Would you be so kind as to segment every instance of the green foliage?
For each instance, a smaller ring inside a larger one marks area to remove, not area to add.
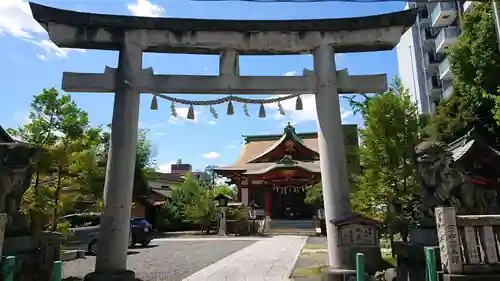
[[[404,88],[400,80],[396,79],[391,87],[386,92],[367,98],[360,102],[353,99],[349,100],[352,107],[364,117],[364,128],[360,129],[361,144],[360,151],[360,158],[363,169],[362,174],[356,177],[356,188],[352,193],[353,209],[364,214],[384,221],[390,233],[400,233],[406,237],[409,225],[413,222],[414,215],[413,206],[419,201],[419,190],[416,178],[415,166],[413,160],[414,147],[418,141],[419,126],[416,106],[411,102],[408,92]]]
[[[214,193],[213,191],[214,196],[217,196],[219,194],[223,194],[229,196],[234,199],[236,195],[236,193],[235,189],[230,187],[226,185],[219,185],[214,188]]]
[[[461,34],[455,43],[449,48],[448,55],[454,75],[452,96],[447,100],[440,103],[428,131],[430,135],[439,140],[450,142],[462,136],[473,128],[479,128],[487,130],[489,135],[497,136],[489,140],[499,146],[500,128],[499,124],[500,118],[500,101],[497,92],[500,82],[498,75],[500,71],[500,54],[498,47],[491,5],[490,3],[479,3],[472,11],[463,15],[461,26]]]
[[[43,89],[42,93],[34,96],[29,115],[29,122],[14,129],[8,129],[9,133],[33,145],[44,149],[36,168],[33,182],[23,197],[21,211],[32,219],[36,218],[37,222],[31,222],[39,226],[51,221],[52,230],[58,229],[57,222],[60,215],[74,210],[76,200],[93,200],[97,201],[95,208],[98,209],[103,193],[105,170],[109,144],[109,133],[103,132],[101,126],[91,128],[87,112],[78,107],[69,95],[61,95],[55,88]],[[143,189],[147,188],[147,174],[151,171],[154,164],[151,146],[151,142],[147,139],[147,131],[140,130],[138,138],[136,164],[136,180]]]
[[[305,203],[308,204],[315,206],[323,206],[323,200],[322,187],[321,183],[317,183],[317,184],[309,186],[306,188],[306,192]]]
[[[245,206],[237,206],[239,207],[228,208],[228,219],[237,220],[235,221],[241,222],[245,222],[249,220],[249,208]]]
[[[215,220],[217,213],[217,209],[213,199],[214,197],[212,191],[204,190],[199,193],[194,195],[190,200],[190,204],[186,205],[183,213],[191,222],[196,224],[200,226],[200,231],[209,231],[210,224]]]
[[[52,88],[43,90],[41,94],[34,96],[29,115],[30,122],[15,129],[7,129],[10,133],[33,145],[44,148],[44,152],[35,170],[35,181],[23,198],[23,205],[24,213],[29,214],[38,213],[38,217],[46,221],[48,217],[52,217],[52,230],[56,229],[56,222],[61,211],[73,203],[71,194],[67,196],[62,191],[73,184],[73,179],[76,175],[73,162],[78,155],[96,143],[99,135],[99,130],[90,127],[87,113],[79,108],[69,95],[60,95],[56,89]]]
[[[162,209],[161,215],[167,222],[167,227],[171,229],[176,229],[184,227],[189,223],[197,224],[201,230],[208,230],[209,225],[217,218],[217,208],[213,198],[220,193],[225,194],[234,198],[235,190],[225,185],[215,186],[215,189],[207,189],[205,184],[195,179],[191,173],[187,173],[182,184],[176,185],[172,187],[172,192],[167,204]]]

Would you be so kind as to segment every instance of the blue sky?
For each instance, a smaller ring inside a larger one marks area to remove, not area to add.
[[[276,107],[267,107],[267,119],[257,118],[258,106],[248,106],[252,117],[248,118],[243,114],[242,105],[235,104],[235,116],[225,116],[226,106],[216,107],[220,118],[213,119],[208,108],[196,108],[196,118],[193,122],[184,118],[188,108],[178,108],[179,118],[170,117],[170,103],[160,100],[158,112],[149,110],[151,98],[148,94],[141,97],[140,127],[150,129],[150,137],[154,145],[158,170],[167,171],[170,164],[180,158],[186,163],[191,163],[195,169],[202,169],[208,164],[231,165],[239,156],[243,135],[282,133],[285,122],[292,121],[299,132],[316,131],[316,116],[313,96],[303,96],[304,111],[294,111],[294,100],[282,104],[288,115],[283,117],[276,114]],[[0,105],[0,118],[3,128],[13,127],[26,122],[32,97],[44,88],[56,87],[60,89],[63,71],[82,72],[102,72],[106,66],[116,67],[118,59],[117,52],[89,50],[85,51],[60,49],[50,42],[44,30],[32,19],[27,2],[20,0],[0,0],[0,72],[2,79],[2,101]],[[345,3],[341,2],[319,3],[294,3],[206,2],[191,2],[186,0],[36,0],[37,3],[65,9],[89,12],[128,15],[198,18],[241,19],[303,19],[352,17],[378,14],[402,10],[404,5],[400,2],[388,3]],[[155,73],[174,74],[218,74],[218,57],[212,56],[153,54],[145,54],[143,67],[153,67]],[[293,75],[301,72],[305,68],[312,69],[312,56],[293,56],[241,57],[240,70],[241,75]],[[387,73],[389,80],[397,74],[397,59],[395,50],[382,52],[343,54],[337,56],[337,69],[348,68],[351,74],[366,74]],[[74,93],[73,97],[81,108],[89,113],[92,124],[108,124],[111,119],[113,95],[107,94]],[[359,123],[363,120],[353,114],[345,100],[341,100],[343,123]],[[208,95],[183,95],[186,99],[201,100],[217,97]]]

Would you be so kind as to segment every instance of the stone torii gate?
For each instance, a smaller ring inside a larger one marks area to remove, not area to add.
[[[47,31],[52,41],[60,47],[119,51],[118,69],[106,68],[104,74],[64,73],[62,88],[69,92],[115,92],[109,159],[106,173],[104,205],[101,223],[101,232],[95,272],[86,276],[87,280],[126,280],[134,278],[134,273],[126,269],[127,250],[139,110],[140,93],[155,93],[260,94],[315,93],[318,118],[318,136],[326,221],[343,217],[351,212],[348,175],[341,125],[340,109],[338,93],[374,93],[386,90],[387,80],[385,75],[350,76],[346,71],[336,73],[334,53],[390,50],[399,42],[401,34],[415,22],[416,11],[412,10],[375,16],[355,18],[312,20],[214,20],[135,17],[93,14],[62,10],[30,3],[33,16]],[[143,52],[198,54],[220,54],[220,76],[168,75],[155,75],[151,69],[142,69]],[[314,72],[301,76],[239,76],[238,55],[275,55],[312,53],[314,57]],[[327,223],[329,258],[331,270],[340,274],[348,268],[345,254],[338,247],[337,231],[331,223]]]

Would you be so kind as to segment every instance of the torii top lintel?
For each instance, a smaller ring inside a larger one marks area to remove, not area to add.
[[[401,35],[415,22],[417,11],[413,9],[399,12],[364,17],[309,20],[223,20],[167,18],[153,18],[86,13],[59,9],[45,6],[30,2],[33,17],[47,30],[52,41],[59,47],[110,50],[119,50],[124,33],[133,30],[145,30],[147,38],[145,52],[217,54],[226,49],[234,49],[241,54],[290,54],[307,52],[323,43],[332,45],[336,53],[390,50],[399,42]]]

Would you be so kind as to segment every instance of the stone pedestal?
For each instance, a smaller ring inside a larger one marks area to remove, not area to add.
[[[116,272],[112,273],[106,272],[108,273],[103,273],[93,272],[88,274],[84,277],[84,281],[134,281],[136,280],[134,271],[126,270],[124,271]]]
[[[219,227],[218,234],[220,236],[226,236],[227,234],[226,229],[227,225],[226,214],[227,211],[225,207],[221,207],[221,218],[219,223]]]
[[[410,235],[410,242],[407,243],[403,242],[395,242],[392,246],[393,253],[397,256],[397,274],[396,281],[417,281],[426,280],[426,268],[425,247],[430,247],[434,246],[437,247],[437,234],[435,228],[421,228],[417,229],[411,230]],[[439,251],[436,251],[436,265],[439,272],[441,269],[441,265]]]

